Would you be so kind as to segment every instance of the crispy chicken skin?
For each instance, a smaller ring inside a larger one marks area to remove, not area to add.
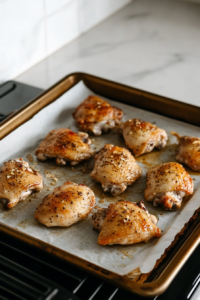
[[[125,140],[126,146],[130,149],[131,149],[135,157],[137,157],[145,153],[151,152],[154,148],[162,149],[166,146],[168,138],[167,134],[165,130],[157,127],[149,122],[145,122],[139,119],[131,119],[120,125],[120,132],[123,136]]]
[[[105,132],[119,124],[122,117],[123,117],[123,113],[121,109],[112,106],[107,102],[96,96],[90,96],[87,98],[78,106],[73,114],[74,119],[75,119],[80,130],[84,131],[85,132],[93,132],[94,135],[101,135],[103,130]]]
[[[175,135],[177,138],[179,142],[178,152],[177,153],[176,157],[177,161],[178,161],[185,164],[190,168],[195,171],[200,172],[200,138],[185,136],[181,136],[179,135],[175,132],[171,132],[171,134]]]
[[[87,133],[80,132],[76,133],[68,129],[58,129],[50,131],[43,141],[40,144],[36,152],[37,158],[42,161],[44,161],[48,158],[56,158],[56,164],[63,166],[69,161],[71,165],[75,165],[79,163],[79,162],[83,160],[88,159],[93,155],[93,151],[90,147],[91,141],[88,137]]]
[[[48,195],[44,198],[42,203],[38,207],[35,214],[35,218],[41,223],[49,227],[58,226],[63,227],[67,227],[87,217],[87,216],[92,210],[96,202],[94,193],[90,188],[82,184],[78,184],[68,181],[61,186],[54,189],[53,193]]]
[[[181,207],[182,199],[187,196],[193,194],[193,180],[185,170],[181,164],[174,162],[169,163],[165,163],[152,168],[148,170],[147,175],[147,180],[145,192],[145,199],[148,201],[152,201],[154,206],[161,204],[167,210],[176,210]]]
[[[92,215],[92,220],[94,229],[97,229],[100,233],[98,239],[98,244],[103,245],[108,245],[119,244],[126,245],[138,243],[142,242],[146,242],[152,238],[161,236],[161,230],[156,226],[157,220],[155,216],[149,214],[145,207],[143,202],[133,203],[126,201],[121,201],[117,203],[109,205],[108,209],[101,209]]]
[[[90,173],[91,178],[98,182],[100,182],[105,193],[106,192],[110,192],[114,196],[121,194],[128,187],[126,186],[131,184],[141,177],[142,171],[138,164],[136,162],[134,158],[131,154],[127,149],[112,145],[113,144],[106,144],[95,156],[95,165],[93,170],[91,174]]]
[[[18,202],[23,200],[32,193],[41,191],[43,187],[43,182],[42,175],[31,168],[28,163],[21,158],[17,158],[4,163],[0,170],[0,200],[7,208],[11,208],[15,206]]]

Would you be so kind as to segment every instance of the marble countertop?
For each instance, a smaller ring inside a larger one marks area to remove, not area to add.
[[[80,71],[89,73],[138,88],[175,99],[200,106],[200,5],[178,1],[160,0],[139,0],[133,2],[109,18],[80,37],[53,54],[26,72],[16,78],[16,80],[46,89],[63,77],[72,72]]]

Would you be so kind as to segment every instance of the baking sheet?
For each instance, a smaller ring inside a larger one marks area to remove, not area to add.
[[[142,273],[149,272],[154,266],[157,260],[171,243],[176,235],[183,227],[199,206],[200,184],[200,179],[199,174],[188,170],[194,180],[195,192],[191,199],[185,202],[180,210],[176,212],[168,212],[145,201],[143,196],[146,182],[145,176],[148,169],[157,164],[164,162],[175,161],[175,151],[177,147],[175,136],[170,136],[169,132],[173,130],[182,135],[188,135],[199,136],[199,128],[133,107],[116,102],[108,100],[111,104],[118,106],[124,111],[123,121],[136,117],[154,123],[158,126],[165,129],[169,135],[169,142],[165,149],[141,156],[137,160],[143,171],[142,177],[131,186],[129,186],[125,192],[116,197],[104,192],[99,184],[93,182],[89,175],[92,169],[94,163],[93,159],[82,163],[74,167],[68,166],[62,167],[58,167],[54,161],[41,162],[37,161],[34,153],[38,145],[50,130],[58,128],[70,128],[75,131],[78,131],[74,121],[71,115],[77,105],[81,102],[89,95],[93,93],[80,82],[54,102],[42,110],[30,120],[10,134],[0,142],[0,164],[12,158],[21,157],[30,162],[31,166],[40,171],[43,176],[45,185],[44,189],[39,193],[30,196],[24,201],[18,204],[11,210],[0,210],[0,222],[21,231],[95,264],[120,275],[124,275],[139,267]],[[54,188],[69,180],[78,183],[83,183],[87,185],[94,191],[98,205],[102,207],[106,207],[111,203],[117,202],[122,199],[134,202],[143,200],[147,208],[151,214],[155,214],[159,218],[158,225],[162,231],[162,237],[159,239],[153,239],[147,243],[125,246],[116,245],[110,246],[101,246],[97,244],[98,232],[92,230],[91,213],[86,219],[67,228],[48,228],[37,222],[34,218],[36,207],[41,203],[44,196],[52,192]],[[118,133],[116,129],[99,137],[91,136],[93,149],[98,150],[102,148],[106,143],[111,143],[119,146],[126,147],[122,137]]]

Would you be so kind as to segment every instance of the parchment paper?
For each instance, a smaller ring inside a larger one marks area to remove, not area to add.
[[[30,196],[24,201],[19,203],[11,210],[4,210],[0,209],[0,222],[1,222],[66,251],[97,265],[121,275],[124,275],[139,267],[141,272],[145,273],[150,271],[154,266],[158,258],[163,254],[165,249],[170,245],[176,235],[190,218],[199,206],[200,202],[199,197],[200,191],[198,187],[200,184],[200,177],[198,173],[195,173],[187,169],[194,180],[195,192],[191,199],[185,202],[180,210],[176,212],[168,212],[159,207],[153,207],[152,203],[145,201],[143,196],[146,182],[145,176],[148,169],[153,166],[165,162],[175,161],[175,151],[177,147],[176,138],[169,134],[172,129],[183,135],[199,136],[199,128],[133,107],[116,102],[108,100],[111,104],[118,106],[124,111],[124,121],[130,118],[137,118],[154,123],[158,126],[165,129],[169,135],[169,143],[165,149],[141,156],[138,161],[143,170],[143,176],[131,186],[129,186],[125,192],[116,197],[104,193],[100,185],[93,182],[89,175],[92,169],[94,163],[93,158],[74,167],[68,165],[64,167],[58,167],[54,161],[41,162],[37,161],[34,153],[39,143],[47,134],[50,130],[58,128],[70,128],[75,131],[78,131],[74,121],[71,115],[77,105],[81,102],[89,95],[93,93],[80,82],[74,87],[54,102],[42,110],[30,120],[10,134],[0,142],[0,164],[12,158],[22,157],[26,160],[43,175],[45,186],[41,192]],[[162,237],[159,239],[153,239],[147,243],[143,243],[127,246],[101,246],[97,244],[98,233],[92,229],[91,214],[86,219],[67,228],[48,228],[38,223],[34,218],[36,207],[41,203],[44,196],[52,192],[54,188],[69,180],[78,183],[83,183],[87,185],[94,191],[98,206],[105,207],[121,199],[136,202],[140,200],[144,201],[147,208],[151,214],[155,214],[159,218],[158,225],[162,231]],[[93,143],[92,147],[96,150],[100,149],[107,143],[111,143],[125,148],[125,144],[121,136],[117,133],[117,129],[113,131],[98,137],[91,136]]]

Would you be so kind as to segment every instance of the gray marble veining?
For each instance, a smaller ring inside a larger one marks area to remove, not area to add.
[[[46,88],[53,84],[67,74],[77,71],[81,71],[86,72],[155,93],[200,106],[200,5],[192,3],[187,3],[178,1],[160,0],[139,0],[133,2],[105,21],[58,51],[16,79],[39,87]]]

